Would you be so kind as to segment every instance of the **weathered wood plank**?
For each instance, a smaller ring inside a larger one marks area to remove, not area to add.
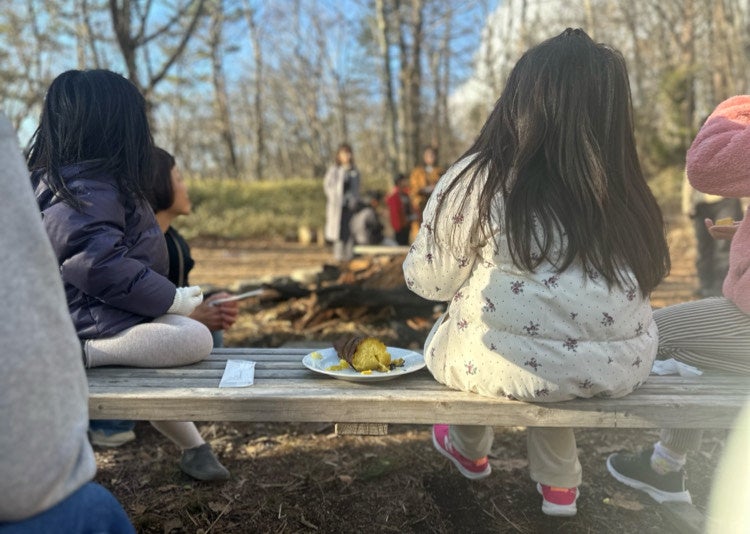
[[[336,423],[334,429],[336,435],[371,435],[382,436],[388,434],[388,425],[380,423]]]
[[[511,401],[506,402],[464,397],[458,392],[447,392],[445,399],[438,403],[427,401],[417,392],[396,398],[370,394],[363,396],[361,390],[292,391],[283,389],[249,387],[231,390],[214,388],[184,389],[142,389],[114,394],[91,390],[89,415],[93,418],[115,418],[189,420],[299,421],[322,422],[424,423],[487,424],[498,426],[546,426],[647,428],[666,427],[730,428],[746,397],[682,398],[672,403],[657,403],[640,400],[576,400],[563,403],[535,404]]]
[[[409,252],[410,246],[390,245],[355,245],[353,248],[353,253],[361,255],[405,255]]]
[[[223,368],[211,369],[178,368],[166,369],[145,369],[115,368],[106,370],[93,370],[89,372],[89,383],[91,387],[119,384],[123,387],[136,387],[163,386],[167,384],[174,387],[185,387],[184,380],[195,381],[189,387],[212,387],[201,381],[214,381],[216,387],[223,373]],[[299,384],[300,387],[319,387],[321,382],[328,382],[339,388],[358,387],[375,388],[384,393],[405,388],[435,393],[435,400],[439,400],[446,388],[432,379],[429,373],[421,372],[386,383],[359,384],[353,387],[349,382],[334,379],[302,369],[278,369],[256,368],[256,382],[265,385],[275,382],[283,384],[293,381],[303,380],[308,382]],[[740,381],[735,380],[721,385],[709,382],[690,385],[669,383],[646,384],[629,396],[656,395],[663,397],[685,395],[687,390],[691,396],[715,396],[719,390],[724,395],[741,395],[747,393],[749,387]]]
[[[701,377],[653,376],[635,393],[620,399],[580,399],[559,403],[529,403],[489,398],[449,389],[436,382],[426,370],[386,382],[355,383],[332,379],[303,368],[301,358],[312,350],[304,348],[264,349],[240,349],[218,349],[204,362],[180,368],[148,369],[112,367],[89,370],[90,416],[95,418],[158,419],[168,420],[325,422],[386,424],[391,423],[439,423],[488,424],[498,426],[545,426],[651,428],[655,427],[728,428],[747,399],[750,385],[745,377],[708,373]],[[256,360],[256,384],[246,388],[217,388],[227,358]]]

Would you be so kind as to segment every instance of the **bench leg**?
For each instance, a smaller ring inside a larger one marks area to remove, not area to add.
[[[337,423],[335,426],[335,435],[371,435],[380,436],[388,434],[388,424],[384,423]]]

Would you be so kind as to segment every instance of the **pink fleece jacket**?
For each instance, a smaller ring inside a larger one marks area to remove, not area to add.
[[[709,117],[697,135],[687,154],[687,175],[690,182],[697,190],[726,197],[739,197],[750,196],[750,95],[743,95],[730,98],[720,104]],[[723,295],[732,301],[746,314],[750,314],[750,218],[746,215],[732,239],[730,251],[730,268],[723,285]]]

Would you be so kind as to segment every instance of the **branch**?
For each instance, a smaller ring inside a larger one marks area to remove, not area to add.
[[[174,63],[184,50],[197,25],[198,20],[202,16],[205,0],[198,0],[198,6],[191,22],[184,34],[176,50],[165,63],[158,74],[150,79],[150,87],[152,88],[163,78]]]

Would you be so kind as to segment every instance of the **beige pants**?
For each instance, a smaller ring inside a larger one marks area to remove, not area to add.
[[[570,488],[579,486],[582,479],[582,472],[577,453],[574,431],[570,428],[528,427],[527,432],[527,452],[531,479],[542,484],[559,487]],[[449,437],[456,450],[464,456],[474,461],[490,453],[494,437],[494,432],[492,426],[449,425]]]

